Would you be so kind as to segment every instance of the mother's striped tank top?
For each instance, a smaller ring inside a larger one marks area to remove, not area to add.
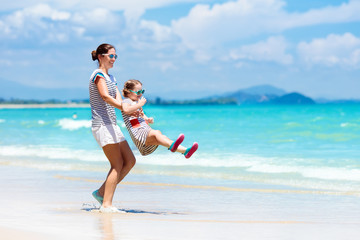
[[[90,103],[92,115],[92,127],[97,127],[103,125],[117,124],[116,115],[114,107],[107,103],[102,99],[100,95],[96,83],[95,85],[95,80],[98,75],[104,78],[108,89],[109,95],[116,99],[117,88],[116,87],[116,79],[112,75],[108,75],[100,70],[101,69],[96,69],[92,74],[89,81],[89,89]]]

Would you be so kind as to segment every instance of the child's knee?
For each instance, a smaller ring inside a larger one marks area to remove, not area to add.
[[[159,130],[153,130],[155,131],[155,135],[158,136],[162,135],[161,131]]]

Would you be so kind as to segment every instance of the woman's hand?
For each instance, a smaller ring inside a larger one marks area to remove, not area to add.
[[[130,115],[130,116],[138,118],[141,117],[143,117],[144,114],[142,109],[143,108],[139,109],[131,114]]]

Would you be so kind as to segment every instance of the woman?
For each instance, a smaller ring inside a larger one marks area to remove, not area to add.
[[[101,44],[96,51],[92,51],[92,59],[98,61],[98,68],[92,74],[90,78],[89,87],[90,101],[92,116],[92,131],[95,138],[98,143],[102,148],[111,166],[110,170],[105,181],[99,189],[93,192],[93,196],[101,205],[100,212],[111,213],[121,212],[117,208],[112,206],[112,201],[117,184],[126,176],[135,164],[136,160],[117,123],[116,117],[115,108],[122,110],[122,101],[121,96],[117,87],[115,78],[107,72],[112,68],[117,57],[115,47],[109,44]]]

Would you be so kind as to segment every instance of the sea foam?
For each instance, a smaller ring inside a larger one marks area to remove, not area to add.
[[[107,160],[101,150],[97,150],[71,149],[60,147],[56,147],[32,145],[24,146],[11,145],[9,146],[0,146],[0,156],[15,157],[26,157],[30,159],[35,159],[39,157],[46,159],[73,160],[87,161],[91,162],[96,161],[102,161]]]
[[[305,165],[310,163],[304,159],[289,159],[286,161],[283,159],[264,157],[248,154],[230,154],[227,156],[219,156],[202,153],[195,153],[191,159],[185,159],[180,153],[170,153],[163,151],[156,152],[148,156],[141,156],[136,149],[134,152],[138,164],[144,165],[176,167],[199,168],[205,168],[211,171],[220,171],[226,174],[230,172],[236,174],[246,173],[261,174],[281,175],[285,174],[308,179],[316,179],[336,181],[349,181],[360,182],[360,170],[355,168],[321,166]],[[71,149],[63,147],[35,146],[35,145],[22,146],[11,145],[9,146],[0,146],[0,156],[17,157],[24,157],[32,159],[40,158],[49,159],[56,159],[65,164],[69,161],[93,162],[100,161],[107,161],[106,157],[100,149],[93,149],[89,150],[81,149]]]
[[[61,118],[58,122],[59,126],[61,126],[62,129],[69,130],[76,130],[82,128],[90,128],[91,126],[91,120],[77,120],[66,118],[62,119]]]

